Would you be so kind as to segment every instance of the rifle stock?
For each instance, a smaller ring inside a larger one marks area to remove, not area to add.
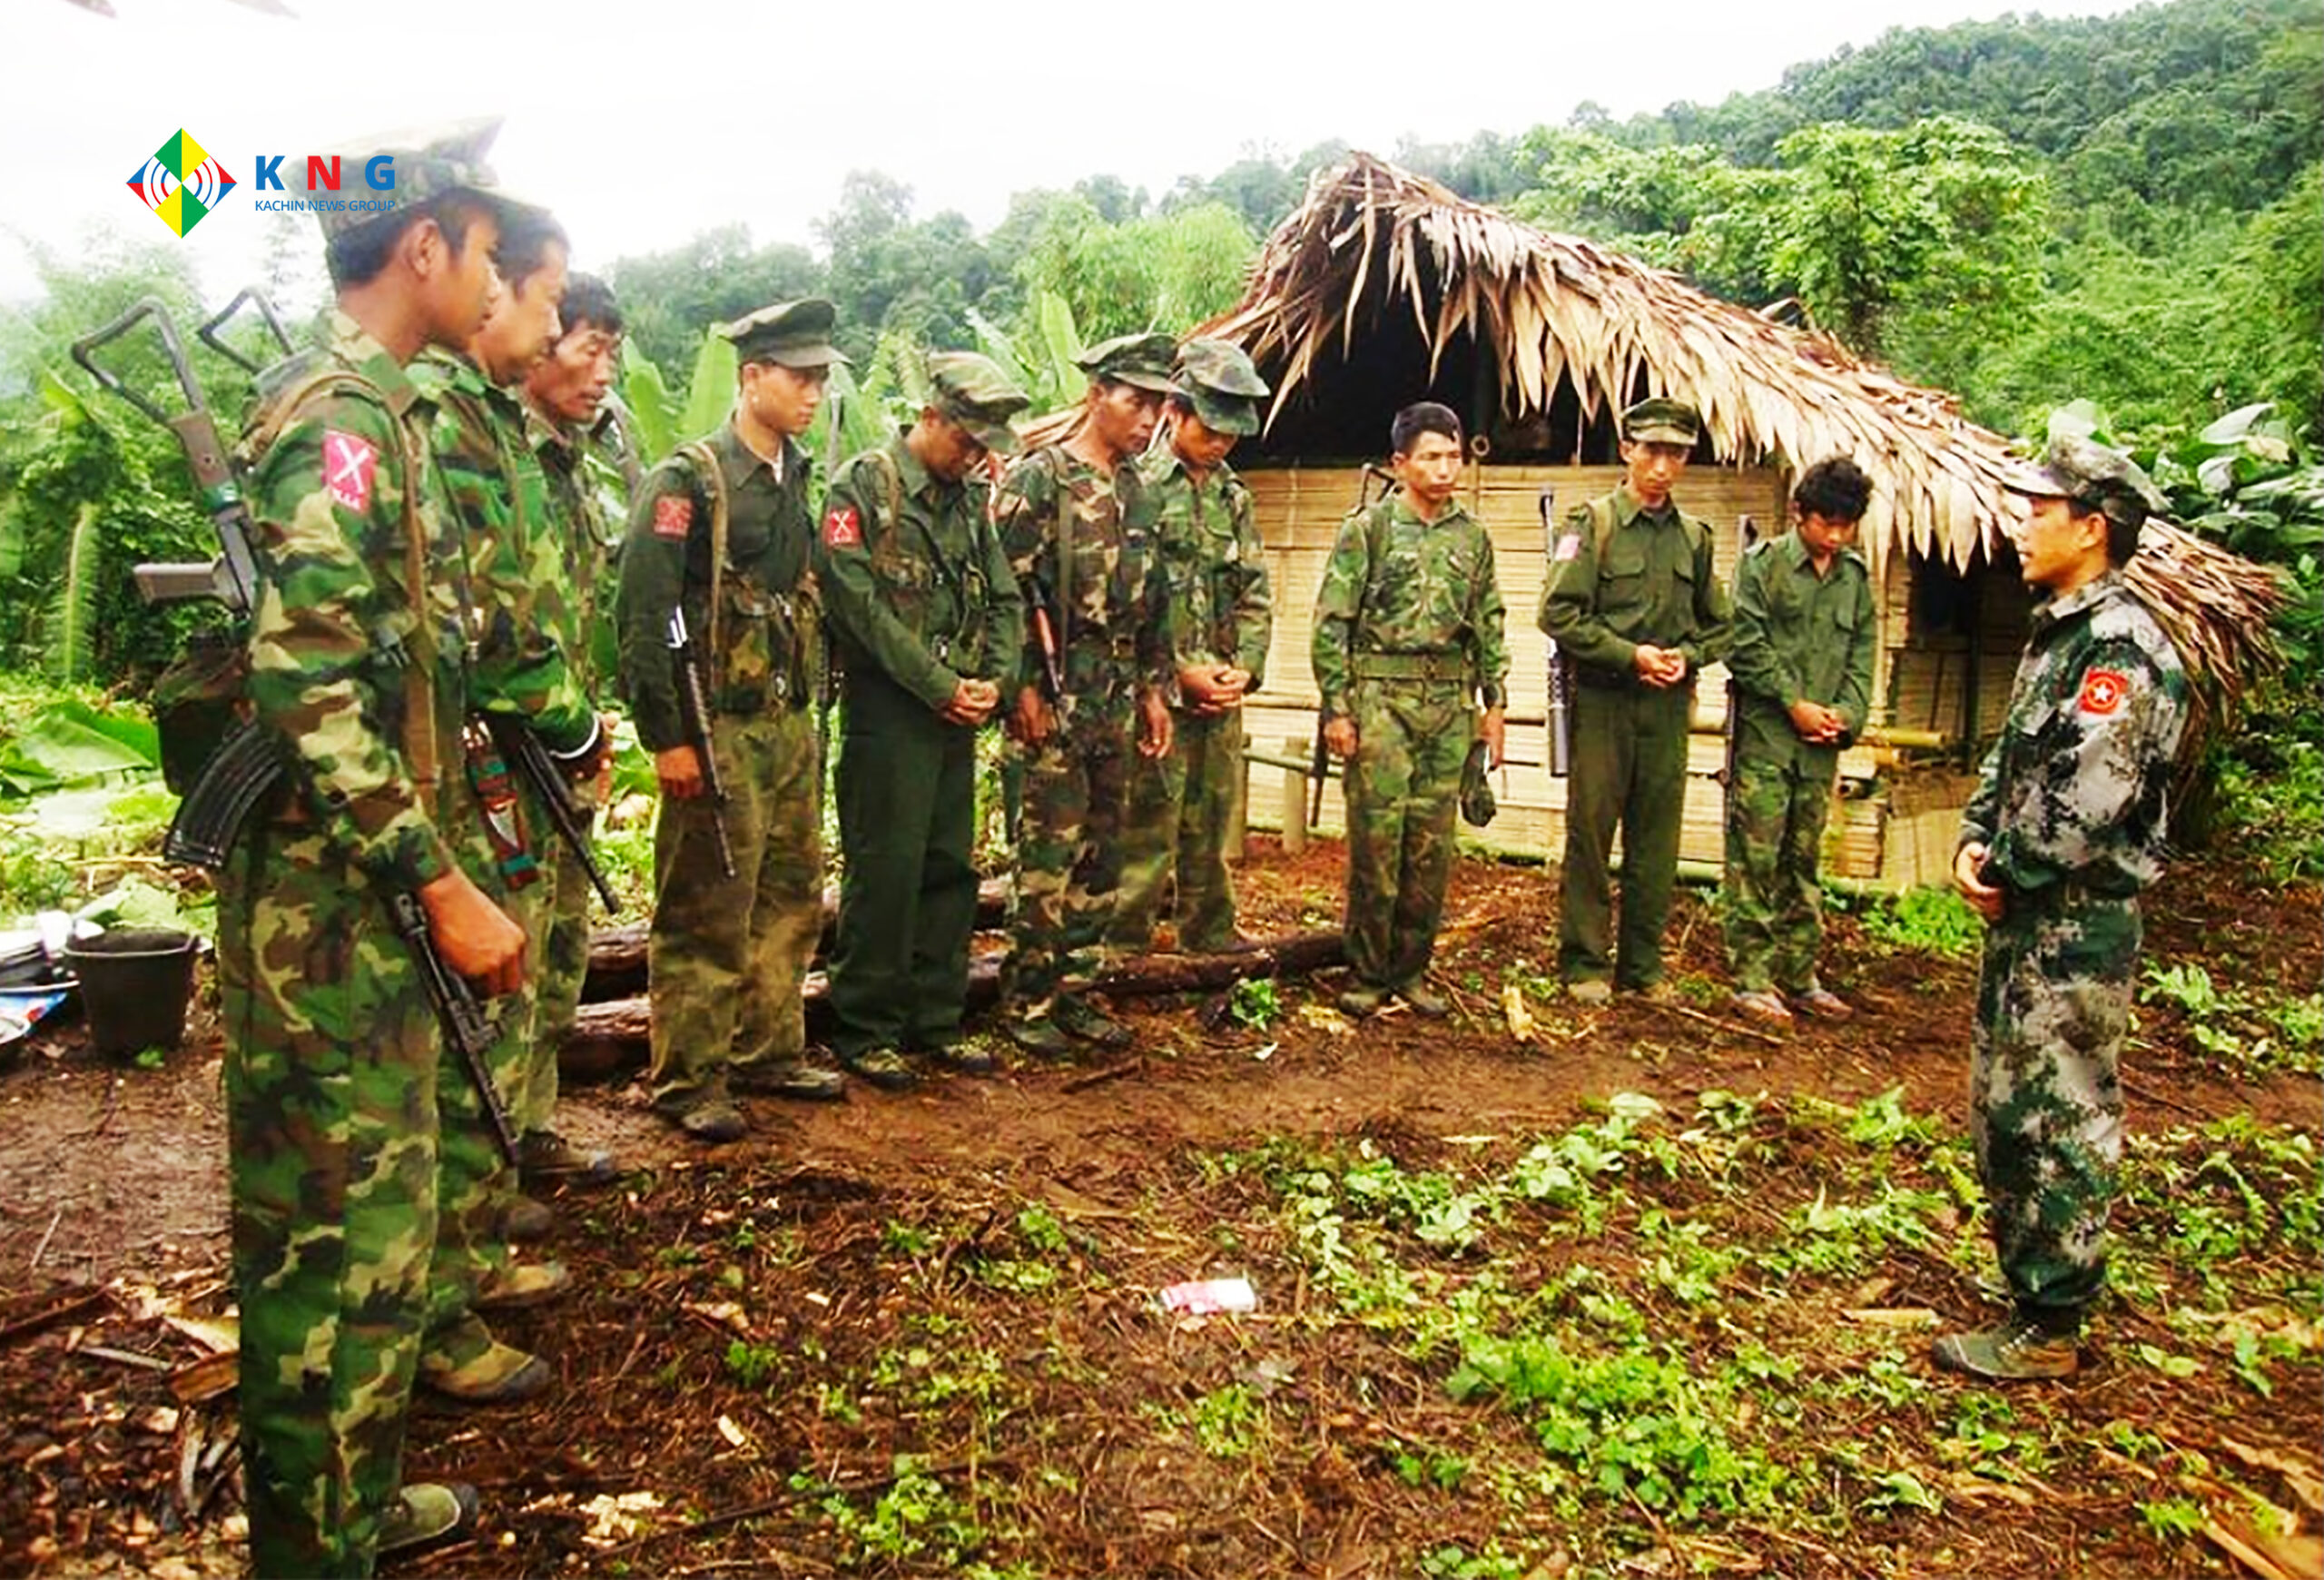
[[[1572,692],[1571,665],[1553,637],[1546,637],[1546,716],[1549,768],[1552,777],[1569,777],[1571,765],[1571,724]],[[1553,487],[1545,485],[1539,490],[1538,504],[1544,536],[1545,574],[1554,574],[1556,545]]]

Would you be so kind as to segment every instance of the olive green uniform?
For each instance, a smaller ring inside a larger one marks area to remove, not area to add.
[[[1729,636],[1728,602],[1714,569],[1712,532],[1707,523],[1681,513],[1673,502],[1649,513],[1624,486],[1570,514],[1554,543],[1538,622],[1574,666],[1572,746],[1561,896],[1560,969],[1566,983],[1613,980],[1621,989],[1645,989],[1663,977],[1661,945],[1676,882],[1694,680],[1703,666],[1723,657]],[[1672,687],[1649,686],[1638,676],[1631,659],[1641,644],[1677,650],[1688,659],[1688,679]],[[1622,906],[1618,945],[1612,918],[1610,854],[1618,825],[1624,844]]]
[[[811,461],[800,446],[785,440],[779,467],[751,451],[730,421],[704,441],[715,480],[687,448],[653,469],[637,496],[623,552],[616,612],[623,676],[642,744],[652,753],[685,744],[676,664],[667,641],[670,613],[682,606],[688,633],[705,656],[714,758],[728,799],[722,809],[705,796],[663,804],[655,838],[655,904],[647,947],[652,1003],[651,1080],[657,1105],[675,1114],[726,1098],[730,1069],[746,1075],[794,1066],[806,1049],[802,988],[821,927],[820,750],[813,704],[821,680],[821,620],[812,570]],[[713,517],[721,482],[727,503],[727,550],[713,609]],[[722,817],[738,875],[727,880],[720,871],[713,817]]]
[[[939,716],[965,678],[1012,683],[1025,635],[1021,595],[989,514],[990,489],[980,479],[949,483],[929,473],[901,437],[843,465],[832,487],[816,549],[817,572],[843,673],[844,722],[835,785],[844,864],[828,999],[837,1021],[832,1044],[843,1060],[880,1048],[941,1047],[957,1033],[963,1010],[979,880],[973,862],[976,729]]]

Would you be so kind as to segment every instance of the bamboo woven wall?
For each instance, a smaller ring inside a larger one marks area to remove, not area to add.
[[[1512,659],[1509,752],[1512,764],[1495,783],[1501,813],[1486,830],[1462,833],[1495,848],[1556,853],[1562,845],[1565,785],[1546,770],[1546,643],[1535,622],[1545,563],[1537,498],[1543,484],[1553,488],[1556,515],[1616,486],[1620,468],[1471,466],[1460,497],[1493,538]],[[1365,474],[1349,468],[1292,468],[1246,470],[1275,592],[1275,619],[1265,686],[1246,709],[1246,728],[1261,752],[1305,759],[1313,746],[1317,693],[1309,659],[1315,601],[1329,550]],[[1763,533],[1783,528],[1785,478],[1777,469],[1699,468],[1690,471],[1676,491],[1682,509],[1713,524],[1719,575],[1731,578],[1741,518],[1750,515]],[[1720,786],[1725,672],[1713,666],[1699,685],[1681,858],[1715,864],[1722,858]],[[1896,861],[1897,873],[1883,874],[1890,816],[1885,800],[1851,796],[1837,807],[1827,853],[1827,870],[1850,877],[1915,877],[1920,862]],[[1892,557],[1882,600],[1883,642],[1877,657],[1874,697],[1886,696],[1891,668],[1902,658],[1901,679],[1926,668],[1910,647],[1908,582],[1902,555]],[[1279,769],[1257,765],[1251,772],[1250,809],[1255,823],[1278,825],[1287,795]],[[1843,759],[1843,777],[1866,785],[1876,776],[1873,755],[1860,749]],[[1340,790],[1335,783],[1324,795],[1321,826],[1334,833],[1344,827]],[[1984,690],[1985,698],[2005,697],[2009,673],[2004,667]],[[1987,701],[1988,728],[1997,703]]]

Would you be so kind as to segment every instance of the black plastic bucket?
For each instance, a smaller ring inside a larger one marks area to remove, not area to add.
[[[101,1054],[123,1059],[147,1049],[174,1050],[181,1044],[192,991],[197,940],[192,934],[167,929],[119,929],[69,943],[63,954],[78,981],[94,1048]]]

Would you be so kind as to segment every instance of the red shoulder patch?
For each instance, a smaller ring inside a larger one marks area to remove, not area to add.
[[[861,521],[856,509],[850,506],[834,507],[828,512],[823,524],[823,540],[827,547],[836,548],[858,547],[862,542]]]
[[[2118,711],[2130,690],[2130,680],[2123,673],[2093,667],[2085,673],[2079,696],[2079,707],[2083,713],[2103,716]]]
[[[682,540],[689,535],[694,511],[693,499],[682,494],[663,495],[655,500],[652,529],[657,537]]]
[[[352,511],[368,511],[373,494],[379,453],[370,441],[360,436],[329,428],[323,435],[322,452],[325,485],[333,501]]]

